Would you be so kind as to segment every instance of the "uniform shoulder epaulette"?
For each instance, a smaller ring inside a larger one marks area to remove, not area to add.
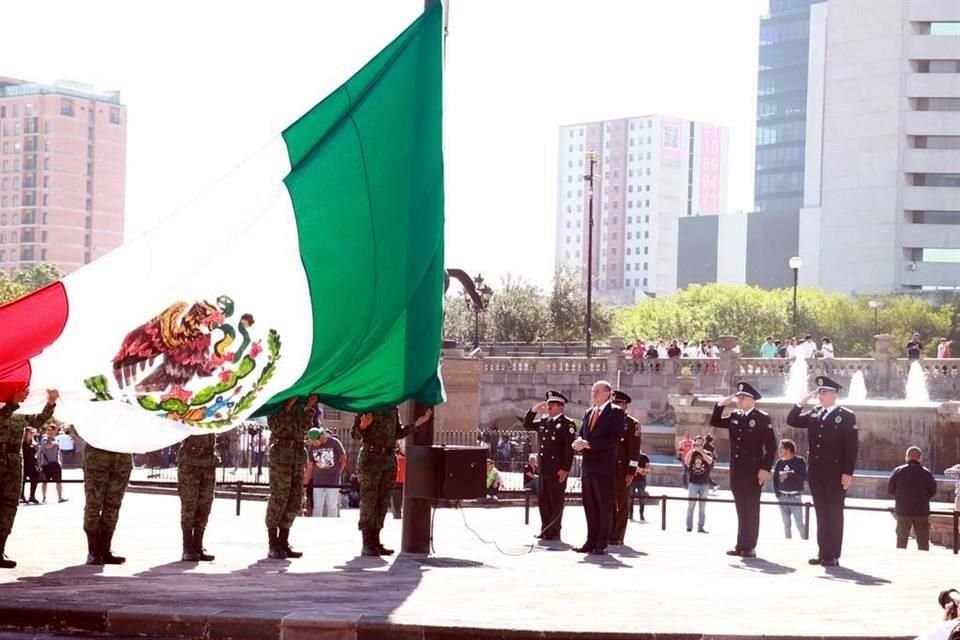
[[[846,413],[851,415],[855,415],[855,413],[851,410],[843,406],[838,407],[838,411]]]
[[[756,412],[757,410],[757,413],[766,417],[769,417],[769,413],[759,409],[755,409]]]

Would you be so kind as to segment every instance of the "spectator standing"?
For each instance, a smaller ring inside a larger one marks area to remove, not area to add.
[[[788,357],[787,349],[787,345],[781,340],[775,340],[776,353],[776,357],[784,359]]]
[[[48,482],[55,482],[58,498],[58,502],[62,503],[68,500],[63,497],[62,482],[62,460],[60,448],[57,438],[60,429],[54,423],[47,427],[46,434],[41,442],[38,457],[40,464],[42,476],[42,502],[46,503]]]
[[[906,549],[911,528],[915,534],[919,550],[929,551],[929,529],[930,499],[936,495],[937,489],[936,480],[929,470],[922,466],[922,451],[914,446],[907,449],[904,464],[893,470],[888,482],[888,493],[895,498],[895,512],[897,523],[896,532],[898,549]]]
[[[786,345],[786,357],[791,360],[795,359],[797,357],[798,345],[796,336],[791,338]]]
[[[791,517],[799,532],[803,533],[802,512],[802,496],[807,474],[806,460],[801,456],[796,455],[796,443],[789,439],[782,439],[779,444],[779,457],[773,469],[773,485],[775,494],[778,500],[783,521],[785,536],[788,539],[792,538],[791,523]]]
[[[716,451],[715,438],[713,434],[708,433],[705,437],[704,450],[714,459],[714,466],[718,460],[718,457]],[[709,481],[711,493],[715,493],[718,488],[718,484],[712,477]]]
[[[834,346],[831,339],[827,337],[823,337],[821,341],[820,354],[821,358],[824,359],[833,360],[835,356]]]
[[[343,473],[347,465],[347,458],[344,446],[339,439],[328,434],[324,427],[312,427],[307,433],[308,444],[307,457],[312,484],[313,506],[312,516],[317,517],[339,517],[340,485]]]
[[[31,427],[26,427],[23,432],[23,440],[22,444],[23,456],[23,481],[20,502],[28,504],[40,504],[36,497],[36,491],[40,476],[40,468],[38,458],[39,448],[36,442],[35,435],[35,429]],[[30,493],[28,500],[25,494],[26,485],[29,480],[30,486]]]
[[[667,349],[667,357],[670,359],[677,359],[681,357],[682,351],[678,345],[677,340],[672,340],[670,345]]]
[[[803,357],[805,360],[809,360],[813,358],[817,351],[817,346],[810,334],[807,334],[802,343],[798,346],[799,353],[798,355]]]
[[[940,338],[938,345],[937,352],[937,359],[947,359],[952,358],[952,349],[951,342],[946,338]]]
[[[526,490],[537,491],[539,483],[538,457],[535,453],[528,456],[528,461],[524,470],[524,487]]]
[[[501,487],[501,480],[499,472],[495,465],[494,460],[491,459],[487,459],[486,468],[486,498],[495,501],[498,499],[498,493]]]
[[[720,351],[719,346],[715,345],[712,340],[707,340],[705,351],[705,356],[712,358],[718,358]]]
[[[687,453],[693,448],[694,442],[691,438],[689,431],[685,431],[682,439],[679,440],[677,444],[677,457],[681,462],[683,466],[683,486],[688,487],[688,468],[686,461]]]
[[[689,471],[688,497],[690,498],[687,505],[686,528],[688,532],[692,531],[694,510],[699,503],[698,526],[698,533],[708,533],[705,529],[705,518],[706,498],[709,492],[710,474],[714,459],[703,448],[705,443],[703,436],[697,436],[694,440],[693,446],[686,455],[684,461]]]
[[[768,336],[765,342],[761,345],[760,352],[762,358],[772,358],[776,357],[778,348],[772,336]]]
[[[643,340],[638,340],[631,350],[631,358],[634,360],[640,360],[644,358],[646,349]]]
[[[59,445],[62,459],[62,465],[65,467],[75,465],[76,442],[73,437],[73,429],[72,425],[65,428],[57,437],[57,441]]]
[[[660,354],[656,344],[651,343],[647,349],[645,354],[645,358],[649,360],[655,360],[659,358]]]
[[[632,496],[639,498],[639,522],[645,522],[644,512],[646,492],[647,479],[650,469],[650,460],[648,456],[641,451],[638,458],[638,463],[637,472],[632,482],[630,491]]]
[[[906,348],[906,354],[909,361],[919,360],[922,356],[923,345],[920,339],[920,333],[914,333],[910,342],[907,343]]]

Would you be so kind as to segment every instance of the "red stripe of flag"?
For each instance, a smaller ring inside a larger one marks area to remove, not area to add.
[[[29,385],[31,372],[29,360],[40,353],[60,336],[65,326],[68,314],[68,302],[66,292],[62,282],[56,282],[25,297],[0,307],[0,402],[9,402],[15,390]]]

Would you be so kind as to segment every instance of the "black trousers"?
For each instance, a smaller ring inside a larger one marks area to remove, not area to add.
[[[562,519],[565,502],[566,481],[561,483],[557,476],[558,470],[544,470],[540,474],[537,490],[537,498],[542,530],[541,535],[547,538],[555,537],[560,538]]]
[[[615,474],[613,480],[613,491],[614,495],[613,510],[613,521],[612,530],[610,536],[610,540],[623,541],[625,534],[630,514],[630,485],[626,484],[625,480],[627,472]]]
[[[583,502],[587,523],[587,536],[586,547],[605,549],[609,540],[613,514],[613,474],[590,474],[582,476],[583,494]]]
[[[809,485],[815,509],[817,524],[817,538],[820,559],[839,559],[841,555],[844,523],[844,508],[845,492],[842,488],[840,475],[814,475],[809,478]]]
[[[738,531],[736,547],[743,551],[755,551],[759,535],[761,488],[755,473],[751,476],[747,475],[741,476],[732,476],[731,484],[738,520]]]

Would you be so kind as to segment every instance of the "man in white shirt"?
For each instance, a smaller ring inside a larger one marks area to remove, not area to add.
[[[806,360],[812,359],[817,351],[817,346],[811,335],[808,334],[798,348],[799,350],[798,356],[802,356]]]

